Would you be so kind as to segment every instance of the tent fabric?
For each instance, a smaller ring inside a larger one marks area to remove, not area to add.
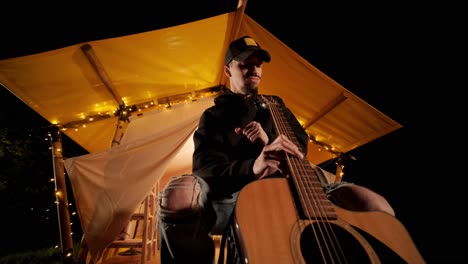
[[[81,49],[82,45],[89,44],[105,69],[110,79],[125,103],[129,106],[146,102],[153,102],[158,106],[157,99],[173,95],[188,93],[210,87],[218,86],[221,73],[219,66],[223,59],[226,32],[232,23],[233,15],[226,14],[199,21],[139,34],[87,42],[59,49],[17,58],[8,59],[0,61],[0,81],[4,86],[52,124],[64,124],[94,116],[110,114],[110,118],[95,122],[87,123],[85,128],[69,129],[63,132],[89,152],[101,151],[110,148],[118,118],[113,115],[119,107],[118,103],[104,85]],[[115,124],[101,124],[104,122]]]
[[[191,160],[178,164],[179,156],[186,153],[187,146],[193,150],[192,136],[198,122],[200,111],[213,104],[212,98],[206,98],[203,100],[183,105],[162,112],[148,113],[145,117],[132,120],[128,127],[128,131],[122,140],[122,144],[107,150],[67,159],[63,162],[69,175],[73,190],[83,232],[91,255],[97,260],[105,247],[123,230],[132,214],[143,200],[146,195],[165,173],[176,175],[191,172]],[[146,136],[142,137],[140,131],[151,131]],[[167,169],[171,163],[175,163],[168,172]]]
[[[117,92],[128,106],[149,102],[159,107],[158,100],[172,95],[185,94],[226,83],[221,66],[237,17],[234,12],[172,27],[125,36],[82,43],[56,50],[0,61],[0,83],[52,124],[63,125],[95,116],[106,115],[110,117],[99,121],[86,123],[86,127],[70,128],[63,132],[90,153],[105,150],[111,146],[118,119],[114,114],[120,106],[95,72],[81,49],[82,45],[89,44],[104,67]],[[264,28],[245,14],[240,22],[238,35],[252,35],[272,56],[272,61],[264,65],[265,70],[261,93],[280,95],[312,136],[320,142],[344,153],[398,129],[402,126],[362,100],[323,73],[301,57]],[[330,104],[336,101],[340,102],[334,109]]]
[[[319,70],[296,53],[268,31],[253,20],[247,17],[242,24],[240,35],[251,35],[255,37],[264,49],[268,50],[272,56],[272,61],[264,65],[264,72],[261,89],[266,93],[280,95],[298,118],[301,123],[306,126],[308,133],[320,142],[324,142],[333,147],[336,151],[345,153],[395,130],[399,129],[401,125],[368,104]],[[323,110],[328,108],[330,103],[341,97],[346,98],[310,126],[305,125],[317,117]]]
[[[0,60],[0,83],[48,121],[63,128],[72,123],[83,122],[80,127],[70,127],[63,132],[90,153],[84,156],[65,158],[65,167],[71,182],[82,227],[91,253],[96,258],[108,243],[121,231],[132,212],[136,209],[152,186],[167,176],[189,173],[191,169],[191,137],[202,111],[211,104],[210,97],[204,98],[198,91],[227,84],[222,71],[224,52],[232,38],[243,35],[253,36],[272,56],[272,61],[264,65],[264,77],[260,93],[280,95],[311,136],[308,158],[315,165],[360,146],[400,128],[400,124],[359,98],[310,64],[246,14],[242,16],[237,12],[231,12],[181,25],[125,36],[82,43],[59,49],[12,59]],[[111,147],[119,116],[114,114],[119,107],[118,102],[97,74],[81,49],[84,44],[90,45],[102,64],[114,87],[127,106],[146,105],[133,114],[119,146]],[[162,98],[190,94],[176,104],[168,112]],[[87,122],[91,117],[101,117],[99,121]]]

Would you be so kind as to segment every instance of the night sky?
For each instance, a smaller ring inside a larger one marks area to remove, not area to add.
[[[465,174],[463,164],[455,159],[463,155],[462,143],[466,140],[459,127],[463,124],[457,116],[463,104],[461,93],[467,84],[455,82],[459,70],[453,69],[453,59],[459,56],[455,51],[459,34],[454,34],[460,22],[455,7],[429,6],[390,3],[375,5],[331,3],[325,5],[312,3],[306,5],[297,0],[282,1],[250,0],[247,5],[246,13],[287,45],[320,70],[371,105],[401,124],[402,128],[350,152],[356,159],[347,167],[345,179],[376,190],[388,199],[396,211],[396,217],[405,225],[427,263],[451,263],[468,262],[468,257],[463,240],[467,235],[465,206],[460,203],[467,200],[464,196]],[[171,12],[162,12],[160,8],[145,6],[134,8],[121,7],[103,12],[84,6],[42,10],[33,14],[26,14],[16,7],[2,14],[2,47],[0,51],[0,59],[25,55],[66,46],[86,41],[145,31],[187,20],[197,18],[190,10],[200,10],[199,15],[219,12],[234,5],[219,6],[217,1],[194,1],[201,5],[176,10],[177,2],[170,6]],[[29,108],[20,101],[13,101],[1,91],[2,123],[6,126],[16,126],[18,121],[9,105]],[[26,109],[25,118],[32,121],[38,119]]]

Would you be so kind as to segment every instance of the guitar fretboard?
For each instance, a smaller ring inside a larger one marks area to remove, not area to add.
[[[327,197],[324,191],[317,173],[320,173],[320,168],[314,168],[306,158],[300,159],[290,155],[287,155],[286,159],[288,164],[289,172],[289,177],[291,177],[294,184],[294,189],[297,193],[300,203],[300,207],[302,210],[305,217],[316,219],[337,219],[337,215],[332,203]],[[283,113],[279,104],[270,100],[266,100],[273,118],[275,128],[278,134],[282,134],[288,137],[292,142],[298,146],[300,145],[296,137]]]

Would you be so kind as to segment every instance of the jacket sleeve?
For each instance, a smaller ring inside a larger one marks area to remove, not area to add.
[[[243,160],[231,160],[229,156],[229,150],[225,141],[224,133],[219,125],[219,121],[211,111],[205,111],[200,118],[199,125],[193,136],[194,144],[194,148],[192,170],[194,174],[206,180],[211,188],[211,192],[219,196],[224,196],[229,195],[239,190],[248,183],[255,180],[252,167],[255,159],[251,158],[247,158]]]

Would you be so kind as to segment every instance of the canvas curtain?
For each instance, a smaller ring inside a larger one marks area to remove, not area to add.
[[[168,110],[155,111],[130,120],[129,126],[121,144],[104,151],[66,159],[64,163],[71,183],[81,224],[88,248],[93,259],[97,260],[104,249],[123,230],[132,214],[138,207],[152,187],[167,173],[174,175],[191,171],[191,157],[193,149],[192,135],[197,125],[202,111],[214,103],[211,97],[206,99],[177,105]]]

